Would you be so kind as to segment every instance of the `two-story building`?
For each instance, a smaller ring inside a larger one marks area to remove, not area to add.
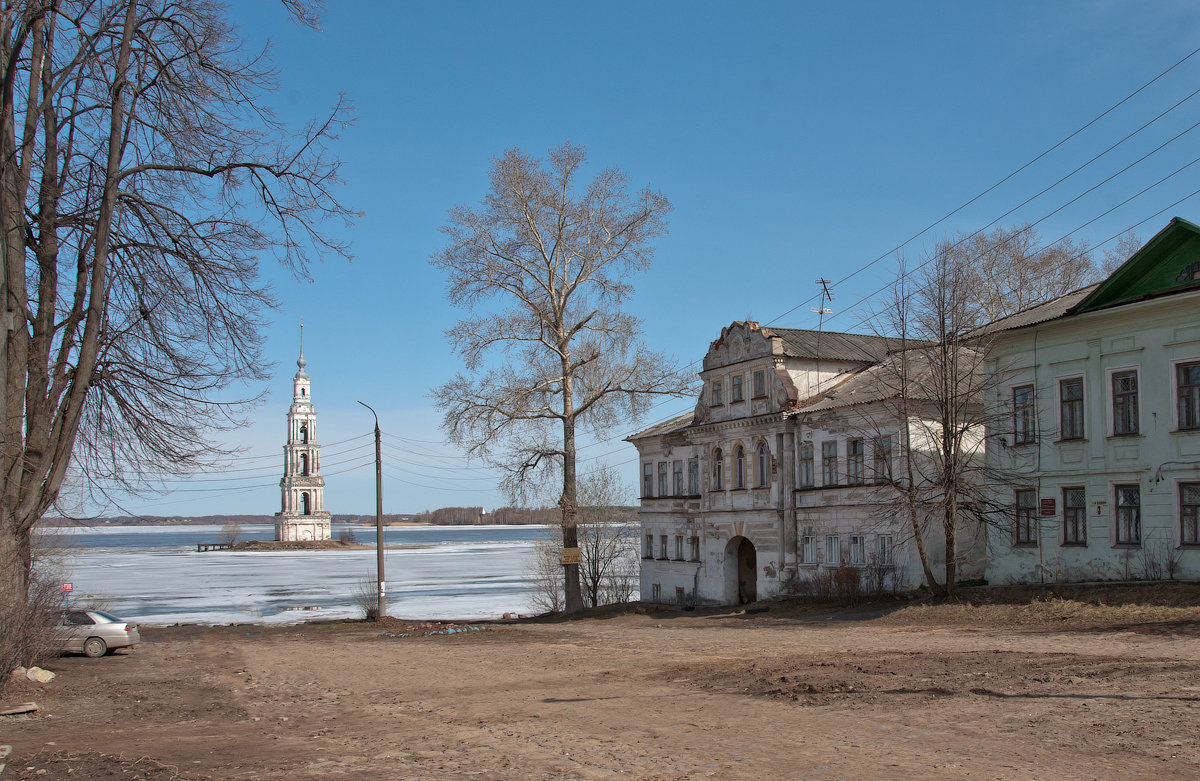
[[[693,412],[659,424],[628,438],[638,448],[641,465],[642,599],[653,602],[740,603],[803,588],[803,581],[835,567],[876,567],[895,587],[915,586],[923,580],[910,516],[897,510],[898,489],[904,485],[910,445],[920,446],[922,399],[898,406],[896,385],[882,380],[894,376],[900,340],[876,336],[762,327],[756,322],[734,322],[709,346],[700,375],[704,387]],[[919,524],[931,558],[938,568],[944,560],[943,535],[927,532],[931,513],[921,513]],[[977,545],[972,534],[963,547]]]
[[[1177,217],[1105,281],[993,323],[985,331],[992,382],[988,407],[1004,413],[987,437],[987,461],[991,472],[1007,476],[994,482],[996,504],[1012,507],[1008,522],[991,526],[986,577],[991,583],[1079,581],[1109,579],[1200,578],[1200,227]]]

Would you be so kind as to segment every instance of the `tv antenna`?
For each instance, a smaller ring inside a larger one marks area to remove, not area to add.
[[[821,379],[820,374],[820,360],[821,338],[823,331],[823,321],[825,316],[834,311],[825,305],[832,302],[833,296],[830,290],[830,281],[822,277],[817,279],[814,283],[821,286],[821,290],[819,298],[819,307],[811,308],[811,312],[818,314],[818,324],[816,346],[816,393],[820,392]]]

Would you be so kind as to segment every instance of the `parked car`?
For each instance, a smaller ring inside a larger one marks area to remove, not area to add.
[[[61,652],[81,652],[92,658],[102,657],[110,651],[118,648],[127,647],[140,643],[140,635],[137,625],[98,610],[69,610],[64,612],[62,620],[60,648]]]

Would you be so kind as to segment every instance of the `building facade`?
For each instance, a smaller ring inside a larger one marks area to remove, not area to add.
[[[996,504],[1011,507],[1008,522],[991,526],[986,577],[992,584],[1135,579],[1200,578],[1200,227],[1176,218],[1105,281],[994,323],[989,328],[989,369],[998,378],[987,404],[999,413],[988,437],[988,467],[1009,477],[996,483]]]
[[[889,387],[879,376],[898,340],[873,336],[765,328],[754,322],[734,322],[709,346],[700,375],[704,387],[693,412],[629,436],[640,455],[641,595],[649,602],[738,604],[801,589],[828,571],[846,566],[860,568],[864,577],[884,577],[893,588],[918,585],[923,579],[911,525],[895,508],[921,404],[904,405],[914,420],[906,420]],[[945,561],[938,535],[922,535],[936,567]],[[967,544],[978,545],[977,534]]]
[[[281,511],[275,515],[276,541],[327,540],[331,538],[331,514],[324,509],[323,493],[325,484],[320,471],[320,447],[317,443],[317,414],[311,398],[311,381],[306,369],[301,336],[301,349],[297,362],[298,370],[293,378],[293,399],[287,415],[288,428],[284,454],[284,472],[281,482]]]

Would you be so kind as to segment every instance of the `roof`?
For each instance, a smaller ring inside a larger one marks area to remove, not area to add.
[[[1059,297],[1004,317],[987,324],[971,332],[970,336],[977,337],[1045,322],[1065,316],[1101,286],[1099,282],[1071,292]]]
[[[882,360],[891,351],[903,347],[904,341],[898,338],[824,331],[763,327],[762,331],[765,336],[776,336],[780,338],[787,356],[808,359],[856,361],[866,363],[875,363]]]
[[[908,400],[937,401],[940,394],[941,376],[931,369],[935,364],[933,351],[919,348],[894,353],[882,362],[850,376],[806,403],[802,403],[797,411],[801,413],[835,409],[899,398],[904,383],[902,379],[907,372]],[[981,386],[983,356],[977,351],[964,347],[959,349],[958,367],[962,370],[954,372],[964,392],[977,392]]]
[[[655,424],[644,430],[626,437],[624,441],[631,441],[669,434],[686,429],[693,421],[694,413],[690,411],[665,421]]]

